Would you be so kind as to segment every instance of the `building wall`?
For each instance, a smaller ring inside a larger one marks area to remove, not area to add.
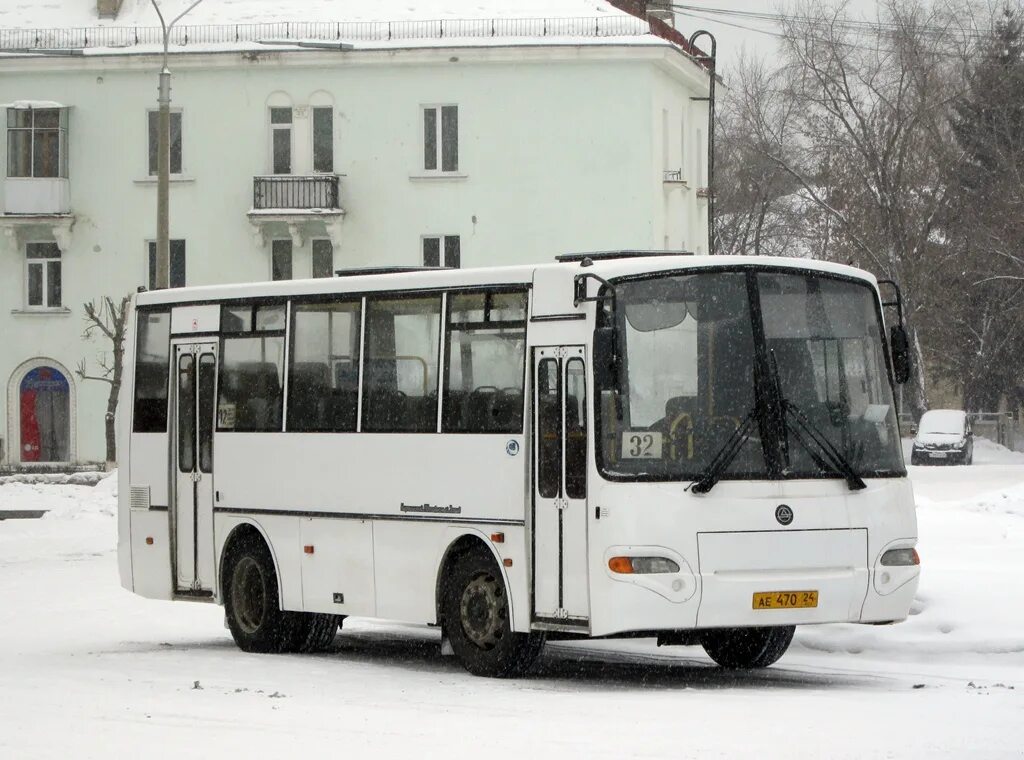
[[[706,250],[706,224],[694,190],[663,186],[661,109],[670,108],[672,128],[706,129],[704,105],[689,100],[701,94],[697,69],[670,48],[644,47],[390,51],[353,57],[319,53],[196,55],[172,60],[172,100],[183,112],[183,176],[171,184],[170,237],[186,239],[187,285],[270,279],[270,238],[289,236],[286,223],[270,224],[264,240],[256,240],[247,214],[252,206],[254,175],[270,174],[269,104],[293,106],[293,173],[310,174],[311,119],[304,106],[331,104],[334,110],[334,171],[340,174],[344,219],[334,267],[421,264],[421,235],[460,234],[462,267],[548,261],[566,251],[664,247]],[[147,283],[147,241],[155,238],[156,185],[147,174],[147,110],[155,107],[157,61],[151,56],[0,62],[0,101],[50,100],[69,105],[69,185],[74,224],[69,248],[62,253],[64,312],[25,314],[25,240],[53,238],[48,226],[20,231],[14,241],[0,233],[0,379],[7,388],[17,367],[30,358],[49,357],[70,369],[107,347],[104,340],[82,341],[83,302],[109,295],[118,297]],[[459,173],[453,177],[423,177],[422,105],[459,105]],[[106,384],[69,379],[75,386],[77,433],[71,456],[80,460],[102,460]],[[314,222],[294,254],[294,277],[310,276],[310,237],[326,237],[326,229]],[[0,410],[0,430],[8,463],[18,434],[10,396]],[[693,135],[670,139],[674,150],[695,140]],[[6,140],[0,142],[0,165],[6,166]],[[693,172],[693,153],[683,161]]]

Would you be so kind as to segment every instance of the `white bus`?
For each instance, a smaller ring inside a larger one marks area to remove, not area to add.
[[[147,598],[219,602],[237,645],[248,652],[323,650],[349,615],[440,625],[445,641],[471,673],[502,677],[524,672],[547,638],[651,636],[661,644],[699,644],[723,667],[765,667],[783,655],[797,625],[832,622],[891,623],[907,617],[919,575],[913,495],[903,461],[892,388],[908,374],[906,335],[899,323],[886,334],[878,282],[864,270],[804,260],[621,253],[564,256],[555,264],[487,269],[341,272],[336,278],[164,290],[137,294],[126,346],[120,447],[119,564],[123,586]]]

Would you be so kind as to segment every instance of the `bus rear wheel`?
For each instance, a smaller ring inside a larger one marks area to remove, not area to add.
[[[245,537],[233,545],[225,562],[224,605],[228,626],[238,647],[246,652],[267,653],[278,653],[289,650],[289,645],[297,638],[297,632],[303,625],[298,613],[280,610],[277,578],[270,552],[263,540],[256,537]]]
[[[733,669],[748,669],[768,667],[778,661],[787,650],[792,640],[796,626],[776,626],[727,629],[720,629],[706,632],[702,635],[701,642],[706,653],[721,667]]]
[[[443,611],[445,631],[454,652],[466,670],[475,675],[501,678],[514,677],[524,674],[537,658],[543,646],[543,633],[512,633],[508,595],[500,570],[492,557],[485,550],[471,552],[456,560],[447,580],[443,602]]]

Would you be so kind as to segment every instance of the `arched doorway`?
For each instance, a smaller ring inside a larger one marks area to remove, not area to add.
[[[24,363],[12,375],[8,388],[11,452],[11,461],[26,464],[74,461],[74,425],[75,389],[68,372],[60,363],[40,357]]]

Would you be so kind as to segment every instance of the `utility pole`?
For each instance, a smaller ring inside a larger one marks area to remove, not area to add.
[[[156,0],[150,0],[158,15],[163,31],[163,52],[162,67],[159,77],[158,157],[157,214],[157,235],[155,265],[155,289],[164,289],[168,287],[169,281],[169,146],[171,89],[170,84],[171,77],[168,65],[168,52],[170,33],[176,23],[203,0],[196,0],[167,25]]]

